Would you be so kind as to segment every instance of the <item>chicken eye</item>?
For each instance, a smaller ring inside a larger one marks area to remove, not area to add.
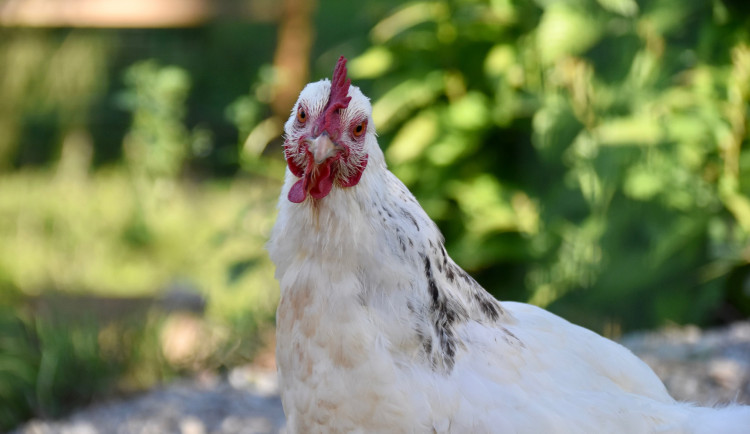
[[[305,110],[300,107],[297,112],[297,121],[302,124],[303,124],[306,122],[307,116]]]
[[[366,128],[366,121],[362,121],[353,128],[352,133],[355,137],[359,137],[365,132]]]

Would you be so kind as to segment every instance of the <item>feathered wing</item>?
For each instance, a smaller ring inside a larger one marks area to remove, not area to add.
[[[472,342],[465,357],[457,360],[454,372],[457,384],[463,385],[461,396],[476,406],[485,405],[488,417],[465,411],[453,417],[453,427],[463,423],[463,427],[486,432],[540,432],[705,433],[747,433],[750,426],[750,407],[738,406],[703,408],[675,401],[668,393],[662,382],[646,364],[624,347],[537,307],[522,303],[504,302],[502,307],[515,318],[516,323],[504,326],[516,336],[521,346],[499,339],[506,331],[471,323],[459,335],[468,342]]]
[[[407,321],[416,332],[416,349],[403,353],[394,352],[393,357],[403,364],[420,364],[420,369],[411,368],[412,381],[421,377],[416,372],[426,371],[427,379],[417,390],[432,389],[434,394],[426,397],[433,414],[445,416],[445,422],[432,421],[436,428],[442,425],[449,426],[451,432],[513,432],[536,427],[548,432],[592,431],[607,426],[614,432],[637,432],[671,424],[688,415],[673,400],[650,368],[627,349],[590,331],[574,325],[540,308],[520,303],[499,303],[452,260],[445,250],[441,234],[399,180],[388,173],[382,176],[390,186],[391,196],[402,200],[384,200],[382,212],[386,231],[397,240],[387,244],[402,247],[404,257],[383,273],[395,273],[396,269],[409,269],[398,274],[410,276],[409,295],[406,302],[412,321]],[[391,220],[388,216],[400,213],[406,218]],[[638,402],[643,408],[637,411],[632,405]],[[403,244],[398,238],[406,236]]]
[[[750,407],[732,407],[715,409],[699,408],[675,401],[651,368],[626,348],[587,329],[575,325],[545,310],[529,304],[497,301],[452,260],[445,250],[441,236],[434,226],[428,228],[424,250],[415,249],[409,256],[421,258],[425,270],[413,267],[417,288],[425,288],[422,307],[429,313],[417,315],[433,332],[432,336],[424,332],[418,334],[422,343],[429,342],[423,352],[433,354],[426,359],[435,375],[446,374],[450,382],[438,382],[434,395],[459,397],[446,409],[438,406],[445,401],[440,398],[433,414],[446,415],[444,424],[452,432],[646,432],[685,432],[706,433],[719,432],[711,427],[722,427],[723,432],[747,432],[750,427]],[[421,208],[409,210],[416,221],[430,220]],[[442,426],[436,418],[435,426]]]

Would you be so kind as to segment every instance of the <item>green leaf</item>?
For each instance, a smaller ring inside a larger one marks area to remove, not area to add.
[[[565,2],[555,2],[546,8],[537,31],[537,45],[544,63],[551,63],[565,56],[578,55],[593,46],[600,38],[602,34],[602,22],[584,11],[576,8]]]

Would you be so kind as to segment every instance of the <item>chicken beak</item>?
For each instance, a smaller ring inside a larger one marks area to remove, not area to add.
[[[309,149],[312,153],[314,158],[315,164],[318,165],[334,155],[342,149],[341,146],[333,142],[328,134],[324,132],[324,133],[309,141]]]

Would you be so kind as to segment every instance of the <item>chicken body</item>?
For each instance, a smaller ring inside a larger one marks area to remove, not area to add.
[[[333,84],[327,80],[309,84],[302,92],[285,127],[285,154],[290,165],[279,201],[279,214],[267,247],[282,291],[277,314],[277,358],[283,406],[287,417],[287,429],[294,433],[549,433],[750,432],[750,408],[737,406],[721,409],[699,408],[673,400],[651,369],[624,347],[536,307],[520,303],[498,302],[451,260],[444,247],[442,235],[404,185],[387,168],[374,131],[369,101],[358,89],[334,74]],[[330,111],[337,87],[345,88],[346,104]]]

